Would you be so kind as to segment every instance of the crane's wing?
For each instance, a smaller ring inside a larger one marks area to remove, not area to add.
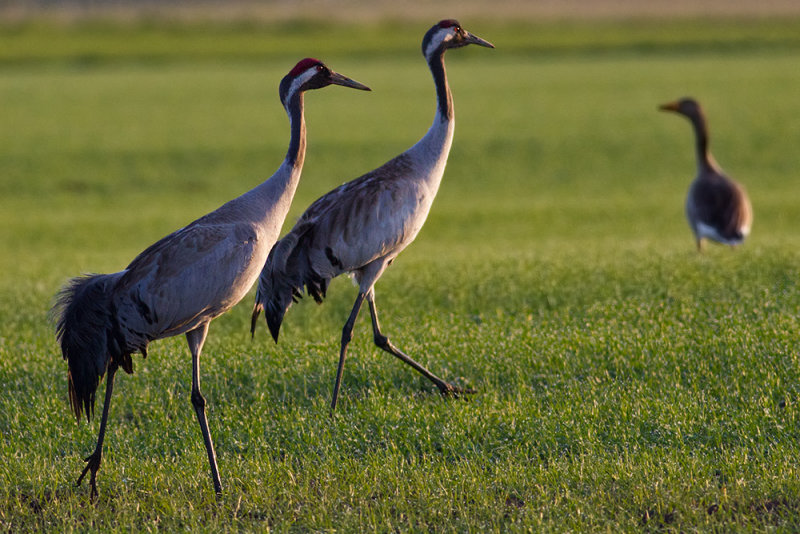
[[[184,332],[227,311],[243,297],[256,279],[259,267],[254,257],[258,235],[254,228],[247,224],[237,223],[206,225],[198,221],[156,242],[136,257],[126,269],[118,285],[118,316],[127,329],[153,339],[171,336]]]
[[[344,272],[354,271],[375,260],[391,253],[409,242],[410,232],[420,228],[428,211],[418,209],[424,195],[418,183],[412,179],[413,171],[411,160],[402,154],[375,170],[341,186],[320,198],[308,208],[288,235],[292,237],[275,249],[276,266],[282,257],[286,259],[286,268],[290,268],[292,255],[299,246],[305,246],[313,268],[325,278],[332,278]]]
[[[331,191],[317,200],[301,215],[293,229],[274,246],[261,273],[251,325],[253,331],[260,310],[264,309],[271,332],[276,340],[283,316],[293,301],[302,296],[303,288],[319,303],[323,300],[330,280],[345,272],[353,272],[380,258],[393,257],[412,240],[424,221],[427,211],[417,209],[424,195],[414,180],[411,160],[403,154],[372,171]]]

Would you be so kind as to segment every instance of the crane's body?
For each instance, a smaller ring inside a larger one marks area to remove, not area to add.
[[[199,358],[211,321],[231,308],[242,299],[255,282],[271,248],[277,239],[299,181],[305,156],[306,136],[303,103],[303,91],[335,84],[360,89],[368,88],[330,70],[317,60],[308,58],[299,62],[281,82],[280,96],[289,117],[291,134],[289,149],[281,166],[269,179],[251,190],[153,244],[136,257],[123,271],[110,274],[94,274],[72,279],[59,293],[54,310],[57,317],[57,337],[68,365],[68,386],[71,406],[78,419],[84,411],[88,421],[93,411],[96,391],[101,379],[107,373],[106,394],[97,445],[78,481],[91,471],[92,497],[97,496],[96,475],[102,458],[102,445],[115,373],[120,366],[128,373],[133,373],[132,354],[139,352],[145,355],[149,341],[182,334],[187,336],[193,363],[192,400],[207,450],[215,491],[220,494],[221,487],[215,455],[204,411],[205,401],[199,388]]]
[[[78,285],[100,283],[110,289],[108,300],[123,338],[119,340],[121,353],[145,352],[150,341],[186,333],[226,312],[242,299],[253,285],[272,245],[277,241],[281,222],[286,216],[300,176],[300,167],[294,167],[288,172],[277,172],[278,182],[270,180],[243,196],[233,200],[218,209],[163,238],[139,254],[123,271],[106,275],[93,275],[75,280]]]
[[[444,51],[474,43],[488,48],[493,45],[463,30],[455,20],[445,20],[433,26],[424,36],[422,50],[434,78],[437,94],[437,108],[433,123],[427,133],[411,148],[374,170],[328,193],[313,203],[300,218],[292,230],[276,244],[269,256],[260,277],[251,326],[253,331],[259,314],[263,308],[269,329],[276,341],[284,315],[294,299],[300,296],[304,288],[319,303],[324,298],[330,279],[344,273],[351,273],[359,286],[359,293],[349,318],[343,329],[339,365],[331,406],[335,409],[347,346],[352,336],[352,328],[364,299],[369,303],[375,342],[378,346],[409,364],[436,384],[443,394],[457,394],[464,391],[440,379],[392,345],[380,331],[374,299],[374,285],[392,260],[413,241],[424,224],[441,182],[454,134],[454,109],[444,65]]]
[[[660,110],[675,112],[684,116],[691,122],[695,136],[695,146],[697,165],[697,175],[690,185],[685,204],[686,216],[695,238],[697,249],[702,250],[703,239],[710,239],[719,243],[733,246],[741,244],[750,232],[752,224],[752,207],[743,186],[726,176],[709,151],[709,137],[707,123],[701,107],[694,99],[684,98],[661,105]]]
[[[439,187],[453,133],[453,122],[437,121],[424,139],[408,151],[391,160],[377,169],[339,187],[313,203],[300,218],[291,232],[277,244],[270,268],[292,276],[293,281],[305,284],[304,278],[329,280],[343,273],[354,273],[357,279],[375,280],[387,265],[408,245],[412,242],[424,224]],[[429,145],[432,138],[440,146],[440,150],[431,150]],[[424,176],[426,180],[417,180],[416,176]]]

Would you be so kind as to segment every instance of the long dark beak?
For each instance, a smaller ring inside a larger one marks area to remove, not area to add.
[[[465,30],[466,35],[464,39],[464,44],[474,44],[485,47],[491,48],[495,48],[494,45],[487,41],[466,31]]]
[[[340,74],[333,71],[331,71],[330,80],[331,84],[334,84],[361,90],[370,91],[372,90],[367,86]]]
[[[663,104],[659,106],[659,110],[666,111],[678,111],[679,107],[679,105],[678,101],[673,101],[675,102],[671,102]]]

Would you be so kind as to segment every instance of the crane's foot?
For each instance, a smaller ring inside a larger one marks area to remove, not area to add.
[[[81,483],[86,474],[91,471],[90,480],[89,478],[91,489],[90,494],[90,498],[93,502],[98,497],[98,493],[96,483],[96,475],[101,465],[102,455],[100,451],[95,451],[93,454],[85,458],[86,466],[83,470],[76,483],[76,486],[80,486]]]
[[[442,396],[452,398],[459,398],[463,396],[476,393],[475,389],[469,388],[464,388],[445,382],[437,383],[435,384],[439,389]]]

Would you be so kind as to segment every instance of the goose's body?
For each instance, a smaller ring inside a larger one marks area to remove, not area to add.
[[[709,139],[707,123],[701,107],[694,99],[685,98],[680,100],[662,105],[660,109],[678,113],[688,118],[692,124],[695,135],[697,166],[697,174],[690,186],[686,201],[686,213],[689,224],[694,234],[698,250],[702,250],[702,240],[707,239],[733,246],[741,244],[750,232],[752,224],[752,208],[748,197],[743,187],[725,175],[711,154],[708,147]]]
[[[89,472],[93,498],[96,494],[96,475],[102,459],[102,446],[115,373],[120,366],[128,373],[133,373],[132,353],[145,355],[149,341],[185,334],[192,354],[193,368],[192,400],[207,450],[215,490],[220,493],[221,486],[213,447],[204,411],[205,401],[199,388],[199,358],[211,321],[238,303],[251,288],[279,234],[299,181],[305,155],[306,137],[303,109],[303,92],[333,84],[362,89],[366,87],[332,71],[317,60],[306,59],[299,62],[281,82],[280,97],[290,119],[291,139],[286,158],[273,176],[255,188],[153,244],[136,257],[125,269],[117,273],[90,275],[73,279],[59,293],[54,310],[57,320],[57,337],[68,366],[68,381],[71,406],[78,419],[84,411],[88,420],[93,412],[96,389],[107,371],[105,399],[97,445],[78,481]]]
[[[267,323],[276,342],[284,314],[294,299],[302,295],[303,287],[319,303],[324,298],[330,279],[344,273],[352,273],[359,287],[359,292],[349,318],[343,329],[339,365],[331,406],[335,410],[343,366],[354,323],[364,299],[369,303],[375,344],[409,364],[436,384],[442,393],[455,394],[463,390],[438,378],[392,345],[380,331],[374,297],[374,284],[397,255],[412,242],[424,224],[441,182],[454,133],[454,115],[451,95],[444,67],[444,54],[447,49],[473,44],[494,47],[489,43],[463,30],[455,20],[445,20],[433,26],[423,38],[422,50],[433,76],[437,93],[437,110],[431,128],[414,146],[378,168],[328,193],[313,203],[300,218],[295,226],[272,250],[260,278],[251,328],[254,329],[259,312],[264,309]]]

